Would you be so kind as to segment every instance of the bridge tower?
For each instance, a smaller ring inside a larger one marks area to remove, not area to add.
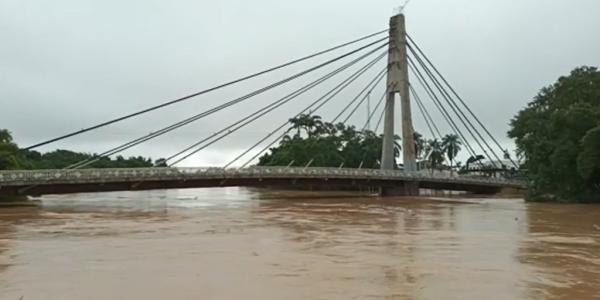
[[[386,109],[384,123],[384,134],[381,165],[381,169],[386,170],[390,170],[394,169],[394,115],[396,94],[399,94],[401,107],[403,162],[405,171],[417,171],[415,150],[414,143],[414,131],[412,123],[411,108],[409,90],[407,53],[407,43],[405,23],[405,17],[402,13],[390,18],[388,65]]]
[[[414,142],[414,130],[412,121],[408,74],[407,44],[407,40],[404,14],[398,14],[390,18],[388,63],[387,84],[387,94],[384,124],[384,134],[382,151],[381,170],[392,170],[395,168],[394,157],[394,124],[395,118],[394,114],[395,106],[396,96],[398,93],[400,97],[401,113],[402,135],[402,148],[404,171],[411,172],[417,171],[416,156]],[[382,194],[418,195],[418,183],[407,182],[403,187],[393,191],[390,190],[382,191]]]

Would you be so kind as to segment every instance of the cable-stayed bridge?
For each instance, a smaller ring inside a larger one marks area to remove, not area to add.
[[[449,175],[420,170],[417,153],[411,108],[414,100],[432,138],[442,138],[439,123],[444,122],[460,140],[471,157],[485,157],[495,170],[518,169],[517,165],[469,106],[449,83],[411,36],[406,32],[404,15],[400,14],[390,18],[390,28],[357,39],[211,88],[44,141],[25,148],[31,150],[94,131],[155,111],[200,97],[273,72],[288,69],[294,65],[320,59],[326,55],[342,51],[341,55],[316,63],[311,67],[238,97],[102,152],[90,158],[58,170],[0,171],[0,195],[34,195],[81,192],[229,186],[326,186],[380,188],[385,194],[417,195],[420,188],[493,193],[505,187],[523,188],[521,181],[503,178]],[[381,157],[375,166],[361,164],[356,168],[344,168],[344,161],[336,168],[312,168],[313,160],[299,162],[292,156],[288,165],[265,167],[252,166],[258,158],[287,136],[292,129],[289,121],[273,125],[271,131],[223,166],[204,168],[177,168],[179,164],[237,132],[272,114],[279,108],[301,98],[314,88],[336,84],[290,117],[315,116],[326,105],[339,98],[341,93],[350,87],[354,87],[370,73],[374,74],[354,97],[340,105],[341,109],[330,124],[349,124],[360,108],[369,107],[366,122],[358,126],[364,133],[375,123],[374,133],[382,129]],[[231,108],[274,89],[283,89],[289,83],[308,78],[329,68],[333,69],[278,99],[246,115],[226,118],[232,121],[221,129],[192,143],[179,151],[166,157],[161,167],[133,169],[90,169],[97,161],[117,154],[189,125],[209,116],[226,112]],[[395,104],[401,107],[402,146],[396,144],[395,121]],[[382,95],[371,110],[371,95],[382,87]],[[403,164],[396,164],[397,153],[401,151]],[[427,97],[421,97],[416,90],[425,91]],[[501,164],[501,157],[511,165]],[[428,107],[427,98],[434,105]]]

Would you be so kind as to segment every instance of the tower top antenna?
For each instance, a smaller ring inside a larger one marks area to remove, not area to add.
[[[403,14],[406,7],[407,7],[411,0],[405,0],[404,4],[396,8],[394,14],[396,15]]]

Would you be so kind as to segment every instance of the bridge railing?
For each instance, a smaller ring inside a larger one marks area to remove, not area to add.
[[[455,176],[451,176],[441,173],[433,174],[421,172],[406,172],[398,170],[353,169],[341,168],[312,167],[308,168],[290,167],[253,167],[240,169],[234,168],[227,169],[212,167],[200,167],[196,168],[145,168],[123,169],[89,169],[67,170],[34,170],[0,171],[0,186],[19,185],[29,185],[84,183],[123,182],[132,182],[162,180],[218,179],[237,178],[330,178],[387,180],[430,181],[477,184],[520,186],[521,182],[510,180],[494,178],[479,178]]]
[[[432,174],[428,172],[407,172],[400,170],[359,169],[355,169],[318,167],[305,168],[273,167],[253,167],[244,170],[255,169],[261,170],[261,174],[268,174],[278,172],[285,174],[293,174],[301,176],[310,175],[335,176],[336,175],[347,175],[361,177],[396,179],[412,179],[416,181],[425,180],[456,181],[464,181],[478,183],[489,183],[522,184],[522,181],[511,180],[500,178],[479,177],[465,176],[454,176],[442,173],[436,173]],[[236,171],[241,172],[237,169],[230,169],[234,172]]]

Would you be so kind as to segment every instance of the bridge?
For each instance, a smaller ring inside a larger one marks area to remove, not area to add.
[[[458,177],[392,170],[325,168],[257,167],[241,169],[226,169],[210,168],[153,168],[107,169],[57,170],[7,171],[0,172],[0,195],[6,196],[29,195],[78,193],[85,192],[141,190],[184,188],[242,186],[272,187],[276,186],[291,187],[295,186],[314,187],[329,186],[327,187],[385,188],[395,190],[402,193],[407,184],[415,183],[421,189],[458,190],[489,194],[498,192],[502,188],[522,188],[521,182],[512,180]]]
[[[515,163],[469,106],[449,83],[411,36],[407,34],[404,14],[391,17],[389,28],[217,86],[47,140],[25,148],[31,150],[94,131],[214,92],[263,75],[340,51],[354,45],[359,46],[288,77],[184,119],[59,170],[0,171],[0,196],[56,194],[66,193],[183,188],[238,186],[314,186],[379,188],[383,194],[418,195],[420,189],[467,191],[478,193],[494,193],[504,188],[523,188],[524,184],[520,181],[501,178],[478,177],[437,173],[419,169],[419,159],[428,161],[432,166],[439,162],[439,152],[435,143],[442,138],[439,121],[444,121],[458,141],[453,144],[454,149],[461,144],[471,157],[485,157],[492,163],[501,161],[500,156],[511,161],[511,166],[492,166],[496,169],[519,169]],[[356,69],[322,95],[291,117],[312,116],[358,80],[386,57],[388,61],[361,90],[358,95],[338,106],[342,108],[330,124],[349,125],[359,108],[367,106],[367,118],[360,133],[377,133],[383,123],[380,145],[381,158],[368,169],[362,161],[358,166],[344,167],[344,161],[336,168],[310,167],[315,159],[291,157],[288,165],[265,167],[253,166],[261,155],[270,151],[272,146],[286,139],[293,128],[288,120],[274,127],[270,133],[225,165],[205,168],[178,168],[178,164],[298,98],[349,70]],[[303,77],[347,61],[328,73],[230,124],[169,156],[157,168],[121,169],[96,169],[93,164],[104,158],[110,157],[217,113],[224,112],[229,108]],[[419,158],[411,106],[414,100],[433,140],[426,154]],[[402,145],[396,144],[395,121],[395,106],[400,103],[400,116]],[[370,106],[370,97],[383,82],[383,93],[373,110]],[[424,91],[440,117],[434,117],[433,109],[429,109],[416,90]],[[415,85],[409,79],[409,71],[416,77]],[[377,119],[378,114],[379,118],[374,129],[369,125]],[[246,158],[245,164],[237,164],[242,158]],[[401,156],[403,163],[397,163]]]

